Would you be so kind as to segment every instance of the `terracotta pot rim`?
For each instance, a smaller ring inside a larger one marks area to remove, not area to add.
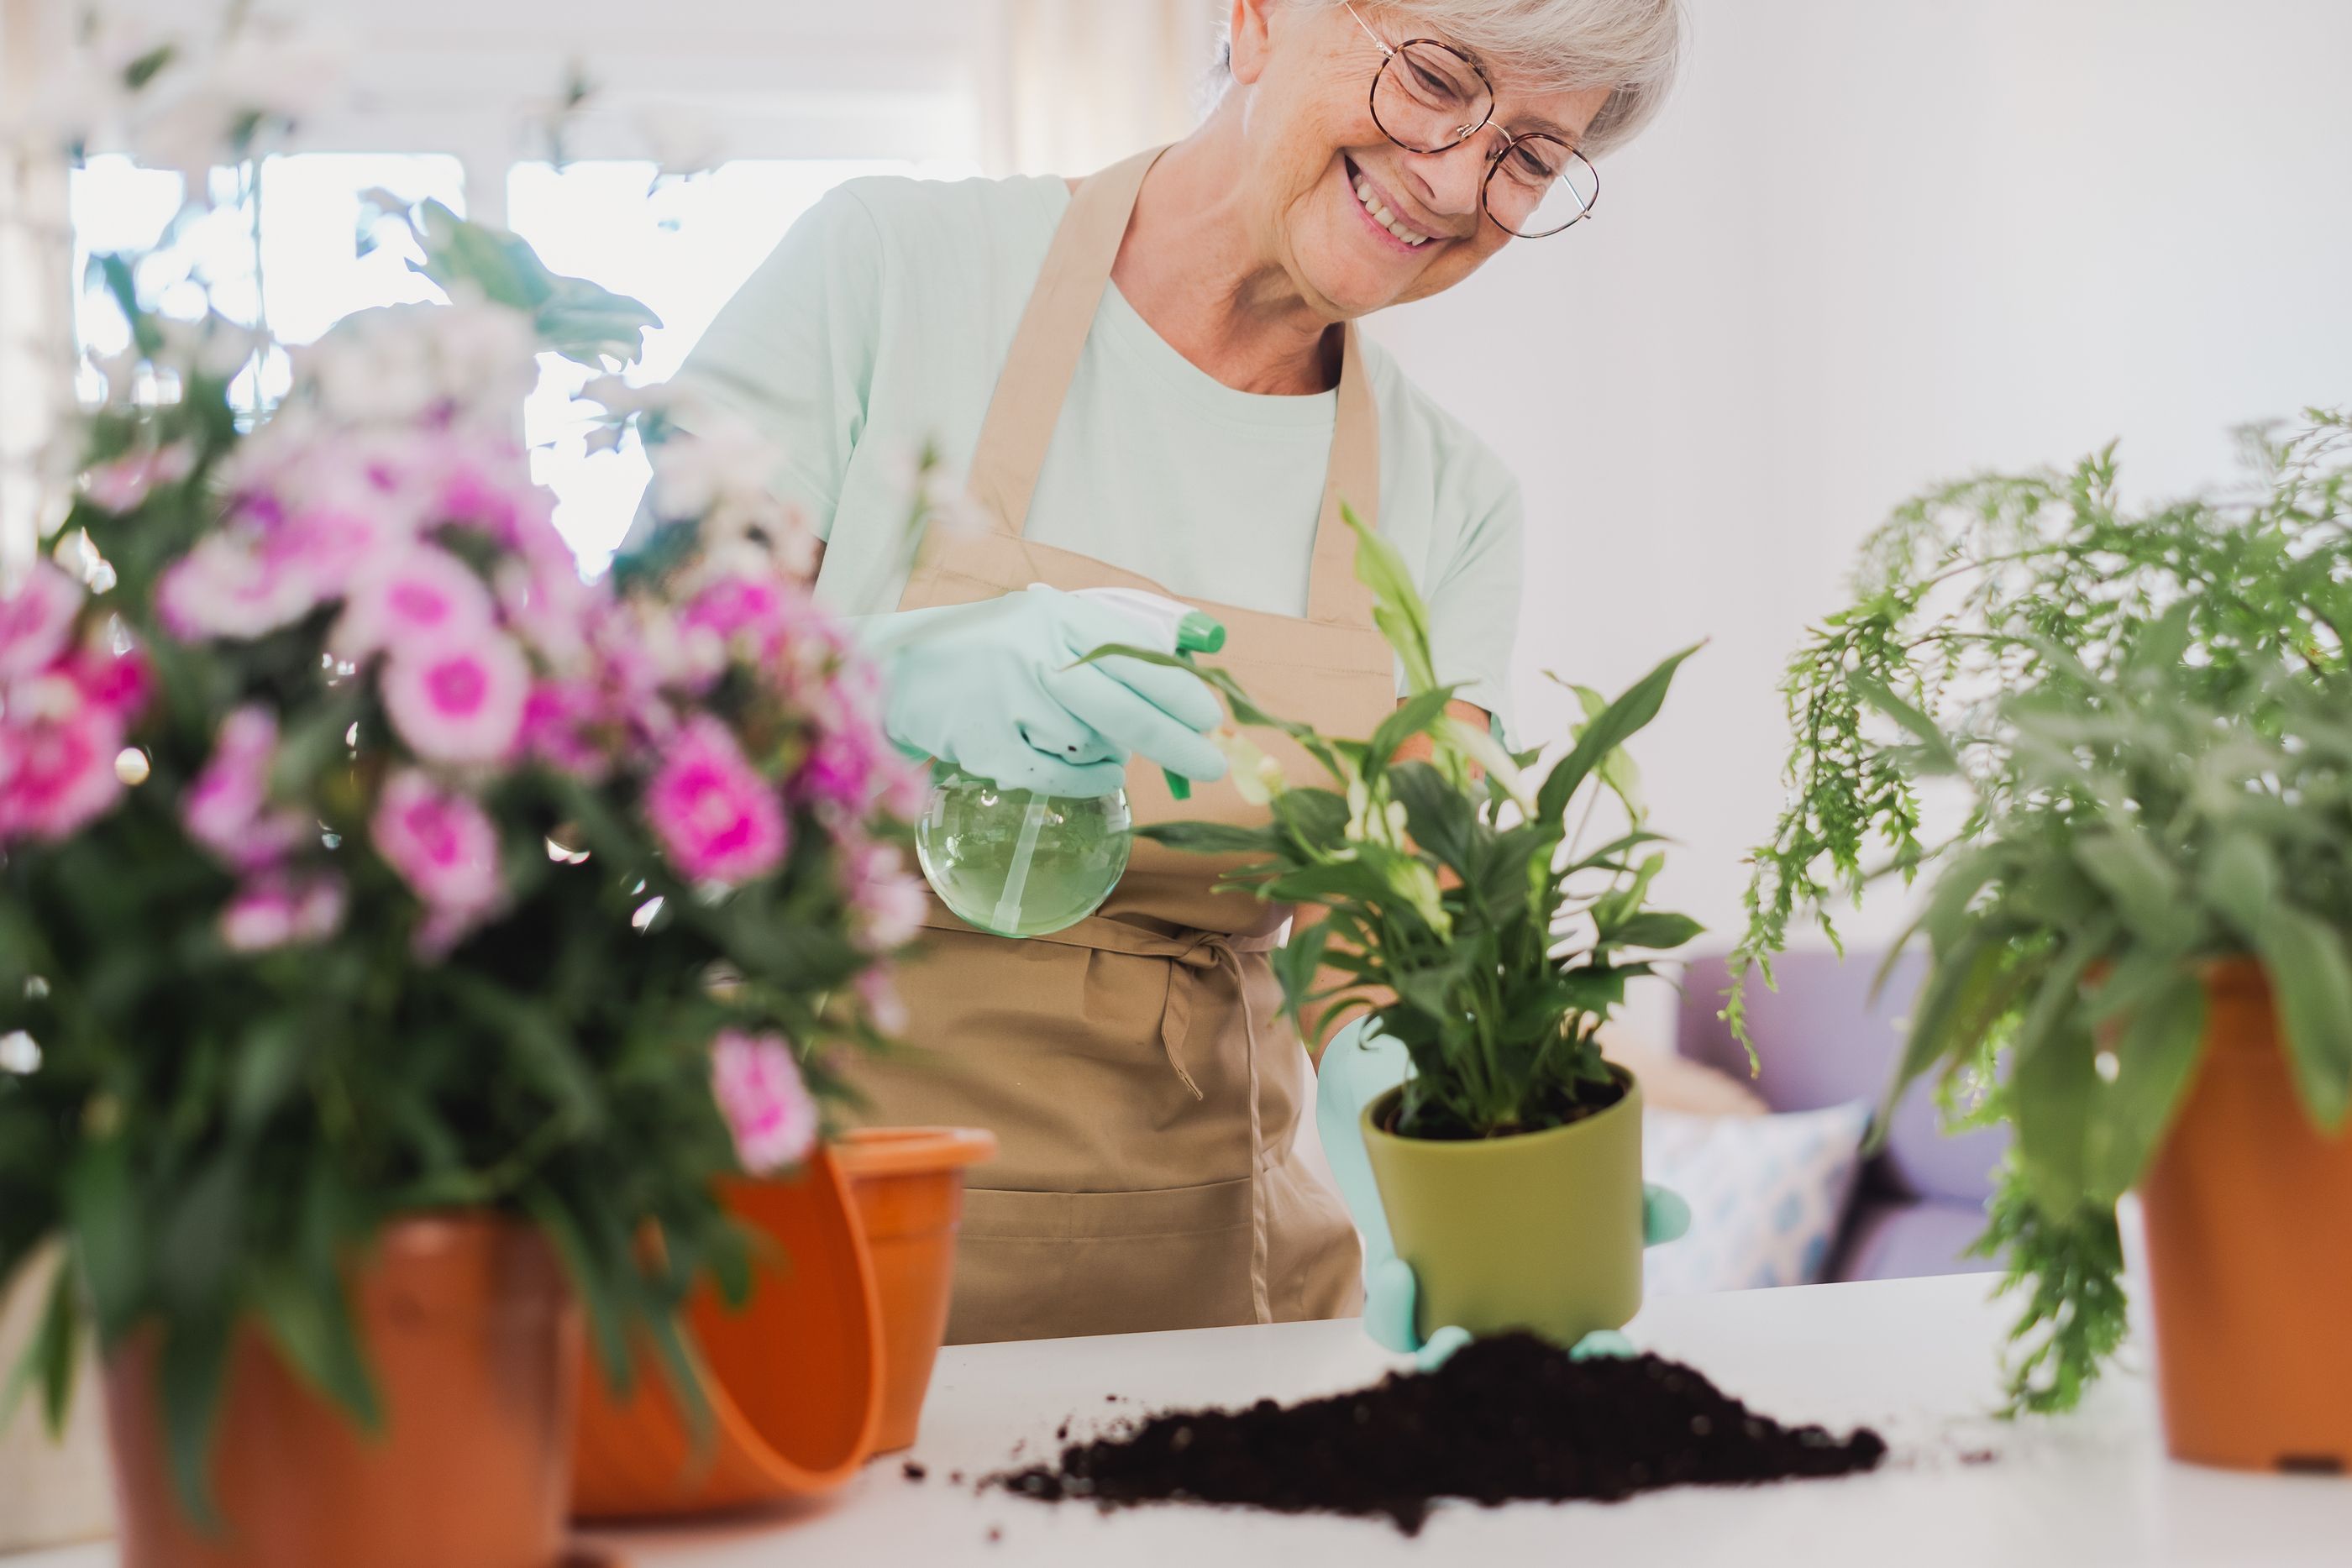
[[[2252,955],[2238,954],[2200,960],[2197,967],[2200,978],[2208,990],[2238,992],[2269,989],[2267,972]]]
[[[957,1169],[993,1159],[999,1148],[994,1134],[982,1129],[945,1126],[908,1126],[857,1129],[845,1133],[830,1145],[835,1161],[851,1179],[931,1173]]]
[[[1432,1158],[1477,1157],[1504,1150],[1521,1150],[1577,1136],[1630,1109],[1638,1119],[1641,1101],[1639,1080],[1631,1071],[1612,1062],[1610,1068],[1626,1087],[1619,1101],[1581,1120],[1555,1127],[1498,1138],[1463,1140],[1415,1138],[1391,1132],[1380,1124],[1383,1111],[1403,1092],[1402,1083],[1386,1091],[1369,1103],[1360,1115],[1365,1136],[1429,1153]]]

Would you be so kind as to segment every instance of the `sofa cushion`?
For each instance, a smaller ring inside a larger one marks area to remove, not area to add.
[[[1650,1249],[1645,1257],[1645,1291],[1659,1297],[1749,1288],[1806,1284],[1822,1281],[1848,1203],[1869,1113],[1858,1103],[1810,1112],[1752,1117],[1689,1115],[1665,1110],[1644,1110],[1643,1161],[1645,1179],[1675,1191],[1692,1208],[1691,1230],[1682,1239]]]
[[[1829,1273],[1837,1281],[1876,1280],[1993,1271],[2000,1266],[1994,1261],[1962,1255],[1985,1228],[1986,1218],[1982,1205],[1938,1199],[1901,1199],[1866,1196],[1856,1203]]]

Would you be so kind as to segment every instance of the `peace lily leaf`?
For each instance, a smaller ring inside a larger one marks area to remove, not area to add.
[[[1375,596],[1375,619],[1403,665],[1410,691],[1420,695],[1437,686],[1426,605],[1413,583],[1402,558],[1393,546],[1369,528],[1345,500],[1340,507],[1342,519],[1357,536],[1356,573]]]
[[[1439,724],[1436,731],[1447,744],[1468,757],[1522,810],[1531,809],[1534,798],[1527,791],[1520,769],[1515,758],[1493,737],[1492,731],[1449,716]]]
[[[1591,720],[1569,754],[1549,774],[1538,794],[1537,813],[1549,820],[1561,819],[1577,789],[1601,762],[1654,718],[1661,708],[1676,669],[1698,648],[1696,644],[1666,659]]]
[[[1639,769],[1630,755],[1621,749],[1603,758],[1594,769],[1594,777],[1622,803],[1632,820],[1637,823],[1645,816],[1646,809],[1641,788]],[[1595,688],[1564,681],[1547,671],[1548,675],[1575,695],[1588,722],[1596,719],[1607,710],[1608,699]],[[1584,727],[1579,726],[1575,733],[1580,737]]]

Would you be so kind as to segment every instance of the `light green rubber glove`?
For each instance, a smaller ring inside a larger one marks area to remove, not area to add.
[[[1411,1065],[1403,1046],[1380,1033],[1369,1016],[1350,1022],[1328,1045],[1318,1066],[1317,1128],[1345,1204],[1363,1240],[1365,1300],[1363,1320],[1368,1334],[1386,1349],[1413,1354],[1423,1368],[1434,1368],[1473,1337],[1459,1325],[1440,1325],[1423,1341],[1417,1330],[1417,1279],[1412,1266],[1397,1255],[1364,1145],[1360,1119],[1364,1105],[1406,1078]],[[1643,1247],[1676,1240],[1688,1230],[1691,1217],[1687,1203],[1668,1188],[1645,1184],[1643,1190]],[[1631,1355],[1635,1348],[1621,1332],[1606,1329],[1589,1335],[1570,1350],[1573,1356]]]
[[[1006,787],[1086,799],[1118,789],[1129,758],[1137,752],[1178,775],[1205,782],[1224,774],[1225,758],[1204,737],[1223,718],[1222,707],[1206,684],[1185,671],[1121,657],[1084,664],[1085,655],[1106,644],[1150,645],[1157,632],[1117,610],[1040,584],[992,601],[860,618],[855,625],[857,643],[877,664],[886,682],[885,728],[894,741],[911,755],[933,758]]]

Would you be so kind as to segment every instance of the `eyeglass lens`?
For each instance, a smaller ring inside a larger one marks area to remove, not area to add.
[[[1494,102],[1486,80],[1467,57],[1443,44],[1423,38],[1400,45],[1385,61],[1374,83],[1372,107],[1376,121],[1388,138],[1409,151],[1433,154],[1449,150],[1482,128],[1491,116]],[[1585,217],[1597,195],[1597,177],[1591,165],[1562,142],[1540,134],[1513,139],[1490,169],[1483,194],[1487,211],[1496,222],[1517,235],[1533,237],[1557,233]]]

